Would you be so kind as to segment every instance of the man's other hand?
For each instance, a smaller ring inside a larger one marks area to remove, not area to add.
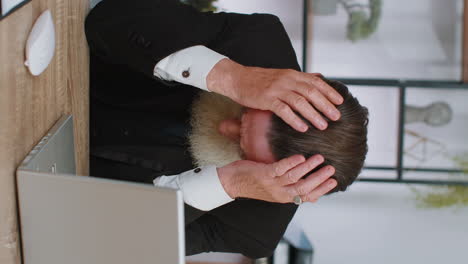
[[[302,155],[295,155],[271,164],[257,163],[252,161],[244,160],[236,161],[218,169],[218,174],[221,182],[227,194],[232,198],[242,197],[279,203],[292,203],[295,196],[300,195],[303,202],[316,202],[320,197],[336,187],[337,183],[335,179],[329,179],[334,173],[334,168],[331,166],[326,166],[304,178],[307,175],[324,161],[322,155],[315,155],[306,160]]]
[[[343,102],[342,96],[320,78],[320,74],[299,72],[291,69],[271,69],[255,67],[247,67],[239,64],[229,59],[223,59],[215,65],[206,78],[207,84],[207,88],[211,91],[227,96],[238,103],[247,107],[263,110],[269,110],[273,112],[298,131],[304,132],[308,129],[307,125],[293,112],[295,111],[311,122],[316,127],[321,130],[326,129],[327,123],[323,117],[318,113],[320,112],[330,119],[335,121],[340,118],[340,113],[335,106]]]

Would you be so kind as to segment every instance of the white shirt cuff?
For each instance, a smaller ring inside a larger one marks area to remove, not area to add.
[[[230,202],[234,200],[226,193],[219,179],[216,166],[208,166],[191,170],[178,175],[168,176],[162,176],[155,179],[154,182],[154,186],[176,188],[182,191],[184,202],[200,210],[209,211],[215,208]]]
[[[206,78],[213,67],[221,60],[227,57],[216,52],[204,46],[198,45],[175,52],[157,63],[154,69],[154,75],[159,78],[170,81],[175,81],[209,91],[207,87]]]

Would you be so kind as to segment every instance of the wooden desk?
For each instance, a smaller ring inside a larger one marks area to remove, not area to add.
[[[53,124],[65,113],[70,113],[74,115],[76,158],[78,174],[83,175],[88,174],[88,122],[89,104],[88,100],[89,90],[89,59],[87,46],[84,33],[84,20],[89,8],[89,0],[33,0],[6,18],[0,21],[0,264],[16,264],[21,263],[21,252],[19,241],[15,179],[15,170],[24,157]],[[53,60],[44,73],[37,77],[30,75],[24,64],[24,49],[27,37],[35,20],[45,9],[50,9],[54,18],[56,29],[56,48]]]

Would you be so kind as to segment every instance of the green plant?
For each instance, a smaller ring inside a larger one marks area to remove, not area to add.
[[[446,186],[442,187],[433,187],[438,189],[437,192],[431,191],[433,192],[424,193],[414,188],[413,189],[416,195],[416,199],[419,207],[424,208],[443,208],[447,207],[456,206],[461,207],[468,206],[468,187],[464,186]]]
[[[414,187],[410,187],[415,194],[417,202],[419,207],[426,208],[443,208],[447,207],[456,206],[461,207],[468,206],[468,186],[441,186],[439,187],[434,187],[429,191],[422,191],[418,190]],[[462,171],[462,175],[467,178],[468,174],[468,153],[463,155],[459,155],[452,158],[453,160]]]
[[[347,27],[347,38],[353,42],[355,42],[361,39],[367,39],[370,35],[376,31],[381,16],[382,8],[382,0],[369,0],[369,5],[363,5],[355,3],[351,0],[342,0],[341,2],[349,15],[349,19]],[[367,8],[369,11],[365,12]]]

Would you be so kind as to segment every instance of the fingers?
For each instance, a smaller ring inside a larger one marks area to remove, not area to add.
[[[292,91],[284,100],[295,110],[301,114],[305,118],[311,122],[314,126],[320,129],[326,129],[328,123],[324,119],[311,105],[303,96]],[[316,99],[316,101],[321,103],[319,98]],[[304,89],[308,90],[307,88]]]
[[[331,103],[328,98],[324,96],[320,90],[311,87],[307,85],[302,86],[298,87],[302,96],[306,97],[309,102],[317,109],[326,116],[330,119],[335,121],[339,119],[341,114],[340,113],[334,104]],[[320,115],[319,114],[320,118],[322,118]]]
[[[324,160],[323,156],[319,155],[315,155],[311,157],[307,160],[307,161],[295,167],[288,171],[283,175],[279,177],[280,184],[284,186],[296,183],[297,181],[314,169],[324,161]]]
[[[301,155],[293,155],[293,156],[283,159],[268,166],[271,168],[270,173],[271,177],[276,177],[280,176],[284,174],[288,171],[305,161],[305,158]]]
[[[307,195],[302,195],[301,198],[304,202],[310,202],[314,203],[315,202],[321,197],[333,189],[337,186],[337,181],[334,179],[330,179],[320,185]]]
[[[343,103],[343,98],[334,88],[329,85],[323,80],[314,74],[308,74],[306,80],[311,86],[316,88],[321,91],[321,93],[327,97],[330,101],[336,105]]]
[[[285,94],[273,101],[271,106],[271,110],[293,128],[301,132],[307,131],[308,127],[293,111],[294,110],[312,123],[316,128],[323,130],[327,128],[327,123],[321,115],[319,111],[331,120],[338,120],[341,114],[337,109],[335,105],[343,103],[343,98],[336,90],[321,79],[322,75],[318,73],[304,73],[293,71],[288,73],[295,83],[294,88]]]
[[[321,77],[325,77],[320,73],[308,73],[311,75]]]
[[[272,111],[283,120],[292,127],[297,130],[301,132],[303,132],[307,131],[308,127],[291,109],[288,105],[280,100],[276,100],[273,104],[272,107],[271,111]]]
[[[300,195],[302,196],[307,195],[313,192],[317,187],[323,183],[328,179],[334,174],[335,170],[332,166],[328,165],[315,172],[308,177],[308,178],[301,180],[294,184],[288,187],[291,189],[289,191],[294,195],[292,196]]]

